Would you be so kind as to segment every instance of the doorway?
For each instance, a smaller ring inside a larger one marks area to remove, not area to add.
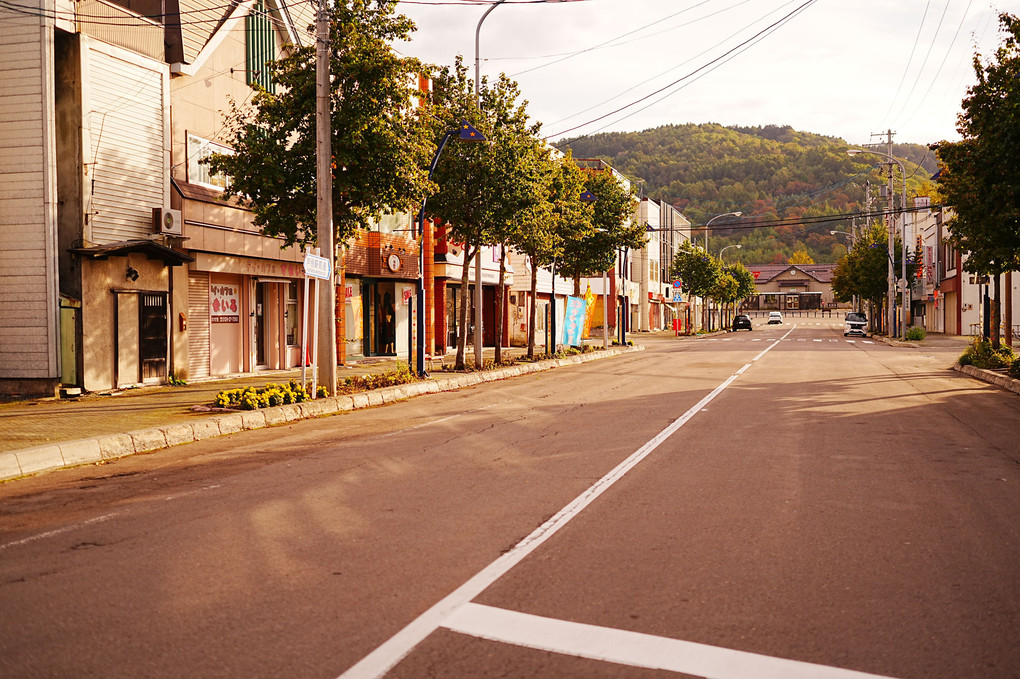
[[[141,297],[139,325],[140,337],[141,381],[150,383],[163,381],[167,375],[168,329],[167,324],[167,295],[163,293],[143,293]]]
[[[253,325],[255,350],[256,368],[264,368],[268,365],[266,331],[267,292],[266,287],[268,283],[256,282],[255,287],[254,321]]]
[[[364,338],[364,352],[366,356],[396,356],[396,287],[394,282],[374,281],[363,284],[363,319],[365,331]]]

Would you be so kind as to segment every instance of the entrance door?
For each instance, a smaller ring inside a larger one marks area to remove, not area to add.
[[[268,366],[266,334],[266,314],[267,308],[266,304],[267,296],[266,283],[256,282],[255,289],[254,330],[255,355],[257,367],[263,367]]]
[[[145,293],[141,297],[139,330],[140,328],[140,347],[141,377],[143,382],[161,382],[166,378],[167,370],[168,337],[167,316],[167,293]]]

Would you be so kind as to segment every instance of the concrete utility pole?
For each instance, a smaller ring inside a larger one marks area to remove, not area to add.
[[[319,384],[325,386],[329,394],[335,394],[337,382],[336,321],[335,300],[336,258],[333,235],[332,208],[332,166],[329,76],[329,13],[325,0],[321,0],[316,22],[316,104],[317,230],[317,239],[322,255],[330,259],[333,276],[326,282],[324,294],[319,295],[319,313],[324,321],[318,328],[317,376]]]

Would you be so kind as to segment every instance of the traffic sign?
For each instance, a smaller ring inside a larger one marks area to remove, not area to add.
[[[331,275],[331,264],[328,258],[323,257],[309,253],[307,253],[303,263],[306,276],[326,280],[330,279]]]
[[[678,279],[673,281],[673,288],[677,289],[681,289],[682,287],[682,281]]]

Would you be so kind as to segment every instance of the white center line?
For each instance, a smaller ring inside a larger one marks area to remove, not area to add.
[[[530,534],[451,593],[434,605],[341,675],[341,679],[377,678],[384,675],[410,653],[414,648],[446,623],[451,616],[513,568],[566,525],[711,402],[737,378],[738,374],[733,374],[698,402]],[[752,362],[756,361],[778,344],[777,339],[773,344],[763,350]],[[786,335],[793,332],[795,325]]]

